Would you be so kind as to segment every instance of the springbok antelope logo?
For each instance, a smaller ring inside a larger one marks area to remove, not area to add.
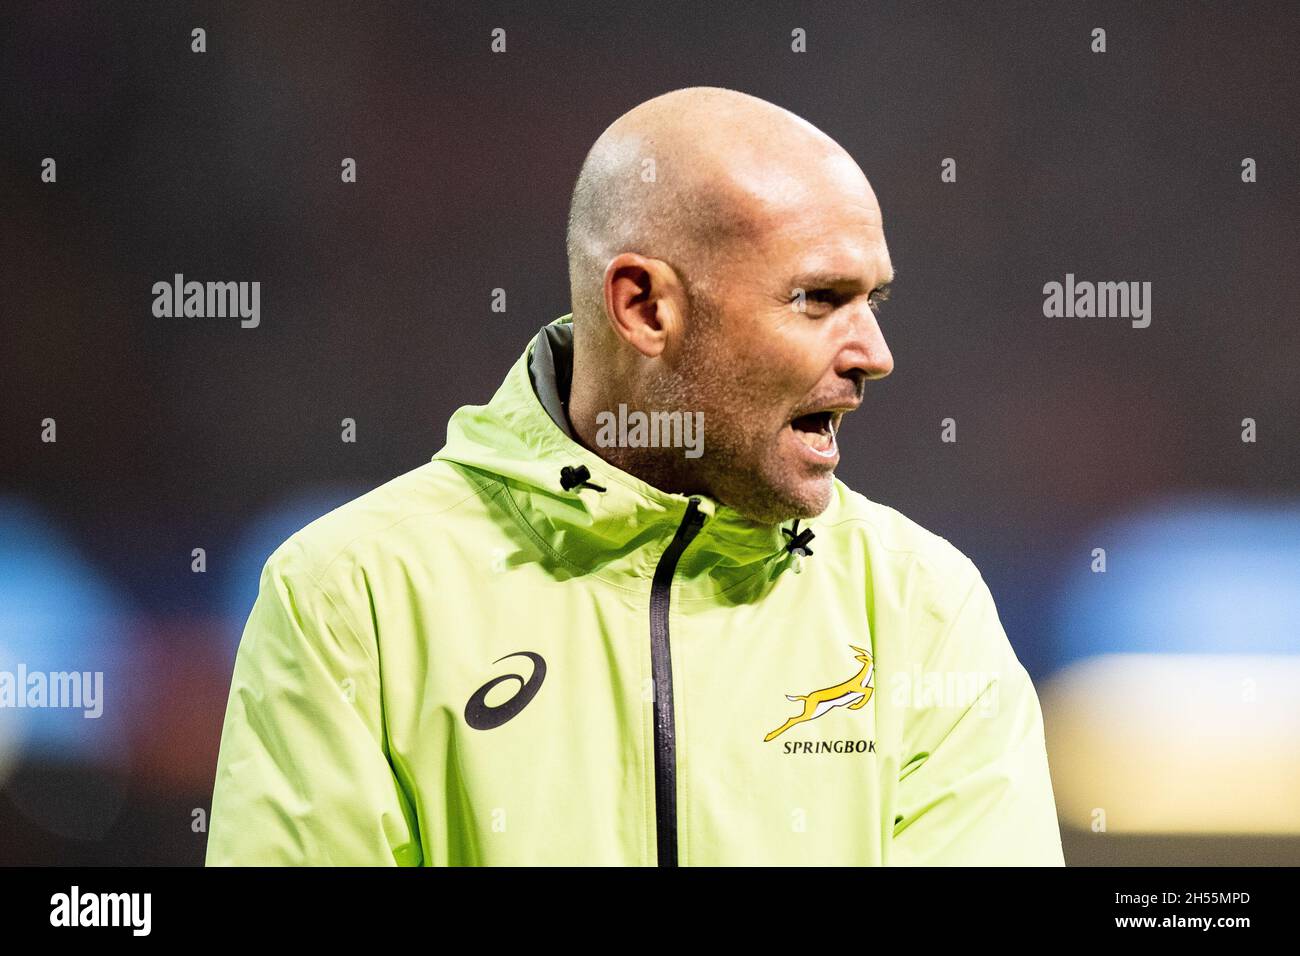
[[[803,695],[785,695],[789,701],[803,701],[803,709],[801,713],[789,718],[783,725],[766,735],[764,742],[770,741],[796,724],[817,718],[837,707],[846,706],[851,710],[859,710],[867,703],[873,692],[873,662],[869,652],[859,647],[849,645],[857,654],[854,659],[863,665],[856,675],[844,682]]]

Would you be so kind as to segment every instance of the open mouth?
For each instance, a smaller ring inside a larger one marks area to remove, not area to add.
[[[789,424],[796,437],[813,452],[828,459],[838,453],[835,434],[838,415],[830,411],[822,411],[807,414],[794,418]]]

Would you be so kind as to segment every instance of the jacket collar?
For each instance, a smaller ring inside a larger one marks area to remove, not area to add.
[[[578,440],[568,417],[568,404],[572,375],[573,349],[573,322],[556,321],[542,328],[535,338],[529,351],[530,356],[528,368],[531,384],[540,402],[555,424],[576,444]]]
[[[711,600],[724,591],[738,595],[762,588],[800,560],[789,548],[797,533],[807,531],[808,522],[768,525],[753,521],[708,496],[667,493],[616,467],[575,441],[567,415],[568,386],[571,377],[573,336],[571,313],[545,326],[528,345],[487,405],[459,407],[449,419],[446,444],[432,458],[457,463],[475,472],[481,483],[502,493],[501,502],[570,573],[592,574],[625,587],[648,588],[659,560],[685,515],[690,498],[696,498],[705,523],[677,565],[675,600]],[[800,535],[807,553],[809,534]]]

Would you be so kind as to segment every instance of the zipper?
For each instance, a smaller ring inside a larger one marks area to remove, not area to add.
[[[669,634],[669,608],[672,580],[680,557],[702,527],[705,516],[699,510],[699,498],[691,498],[673,539],[658,562],[653,578],[650,603],[650,625],[654,714],[655,793],[657,860],[659,866],[677,866],[676,760],[675,731]]]

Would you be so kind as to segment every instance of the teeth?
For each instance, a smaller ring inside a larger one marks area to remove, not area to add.
[[[828,432],[810,432],[799,429],[793,429],[798,438],[816,453],[827,458],[833,457],[836,450],[836,443],[833,418],[828,424]]]

